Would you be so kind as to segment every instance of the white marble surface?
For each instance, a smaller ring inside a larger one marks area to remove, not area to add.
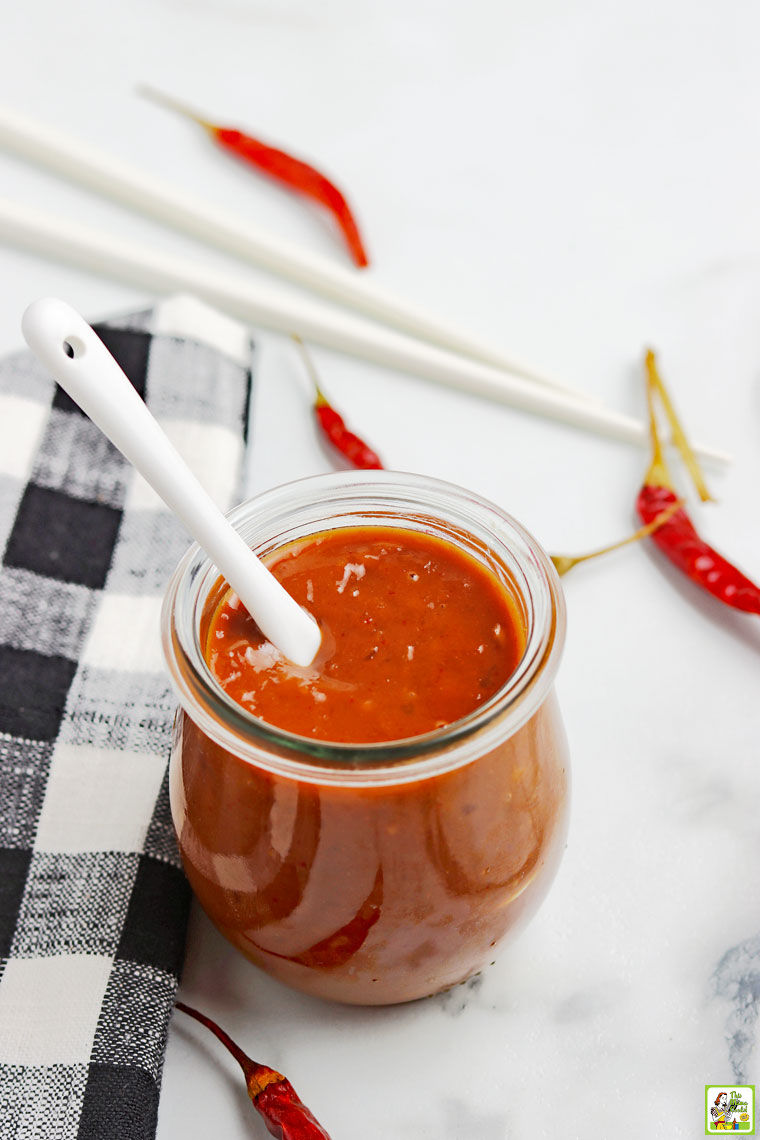
[[[150,81],[318,159],[348,186],[364,223],[376,278],[623,410],[642,412],[641,353],[652,342],[693,433],[734,451],[735,464],[713,479],[719,505],[694,509],[707,535],[760,577],[760,70],[757,59],[760,12],[749,0],[647,0],[625,5],[588,1],[385,0],[381,5],[345,0],[135,0],[127,5],[27,0],[3,26],[0,100],[67,128],[318,251],[342,258],[324,222],[213,152],[203,136],[133,96],[135,82]],[[570,842],[557,883],[535,922],[482,977],[442,998],[386,1010],[340,1008],[288,992],[239,959],[198,912],[193,917],[183,995],[220,1019],[253,1053],[286,1070],[337,1140],[503,1140],[701,1136],[705,1083],[760,1080],[759,696],[760,625],[699,597],[640,548],[568,578],[569,637],[559,685],[575,766]],[[390,466],[425,472],[472,486],[517,515],[554,551],[578,551],[627,532],[644,454],[320,351],[317,361],[335,401],[370,435]],[[233,1068],[197,1027],[176,1021],[169,1036],[158,1140],[262,1135]],[[304,383],[294,351],[281,338],[260,336],[252,489],[327,468],[304,411]],[[3,248],[0,252],[0,351],[18,347],[20,311],[37,294],[60,293],[92,318],[150,299],[114,283]],[[234,263],[0,155],[2,193],[220,264]]]

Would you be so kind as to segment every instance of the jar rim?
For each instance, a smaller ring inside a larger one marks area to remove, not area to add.
[[[521,661],[501,689],[469,715],[431,732],[399,740],[357,744],[313,740],[266,723],[232,700],[212,676],[199,644],[200,615],[220,572],[197,543],[191,546],[178,565],[166,590],[161,617],[163,649],[175,691],[183,710],[210,739],[239,758],[278,775],[309,782],[363,786],[415,781],[462,766],[485,752],[521,727],[540,706],[552,686],[564,643],[566,616],[564,597],[554,565],[533,536],[497,505],[452,483],[420,475],[386,471],[348,471],[309,477],[272,488],[237,505],[226,517],[259,552],[270,541],[272,550],[293,539],[271,529],[301,522],[302,534],[337,528],[329,507],[344,509],[344,525],[357,526],[357,514],[382,515],[382,525],[411,526],[415,521],[457,527],[458,533],[490,544],[489,549],[509,571],[511,581],[528,613],[525,648]]]

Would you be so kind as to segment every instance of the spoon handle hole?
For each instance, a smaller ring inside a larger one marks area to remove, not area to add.
[[[62,344],[63,350],[67,357],[74,359],[79,358],[85,354],[85,344],[79,337],[72,336],[64,340]]]

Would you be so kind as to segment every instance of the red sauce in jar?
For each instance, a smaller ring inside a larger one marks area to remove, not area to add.
[[[522,656],[526,637],[516,603],[492,572],[482,563],[452,543],[421,531],[372,525],[324,532],[276,553],[269,566],[291,595],[317,619],[323,634],[322,647],[312,667],[294,667],[264,638],[235,595],[228,591],[216,607],[207,630],[205,655],[213,673],[229,696],[262,720],[299,735],[335,742],[365,743],[397,740],[423,734],[455,722],[481,706],[505,684]]]
[[[172,809],[185,869],[201,905],[230,942],[275,978],[313,994],[346,1002],[378,1004],[411,1000],[460,982],[492,961],[497,943],[534,913],[553,878],[565,843],[567,778],[564,733],[551,692],[531,717],[509,734],[470,738],[471,759],[454,768],[405,778],[405,761],[398,762],[398,781],[366,782],[349,768],[338,782],[323,782],[316,762],[313,779],[268,770],[264,743],[262,764],[247,760],[208,736],[185,710],[178,717],[171,768]],[[452,541],[403,527],[369,526],[326,531],[274,551],[268,564],[294,597],[318,619],[323,632],[323,646],[312,668],[299,669],[278,657],[222,581],[207,599],[201,633],[205,659],[229,696],[263,720],[316,741],[365,743],[407,739],[467,716],[501,690],[522,657],[526,639],[520,603],[488,567]]]

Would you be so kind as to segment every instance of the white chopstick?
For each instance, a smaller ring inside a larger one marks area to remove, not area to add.
[[[400,370],[449,387],[485,397],[621,441],[645,445],[649,440],[648,428],[639,421],[592,403],[585,403],[478,362],[468,360],[306,298],[295,296],[270,284],[259,284],[192,260],[102,233],[91,227],[63,219],[0,198],[0,241],[129,283],[138,288],[153,292],[189,291],[244,321],[289,334],[297,333],[303,339],[390,368]],[[695,444],[700,456],[721,464],[729,461],[727,454]]]
[[[156,178],[73,137],[6,108],[0,108],[0,146],[89,189],[246,260],[390,326],[454,352],[584,401],[597,402],[583,393],[545,377],[438,318],[381,289],[366,273],[349,270],[282,240],[274,240],[265,230]]]

